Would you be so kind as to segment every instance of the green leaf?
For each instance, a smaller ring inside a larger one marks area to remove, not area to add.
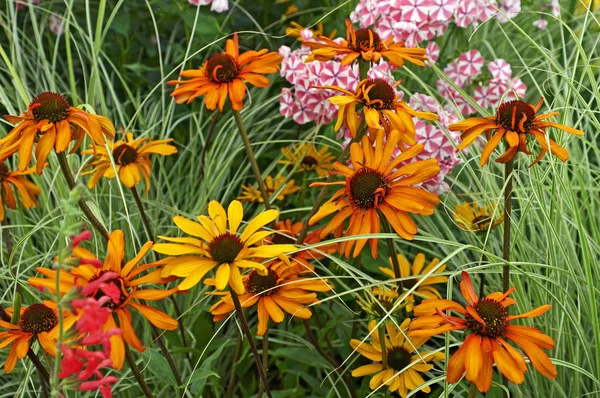
[[[211,39],[218,37],[222,34],[219,23],[215,17],[208,14],[200,12],[197,19],[195,33],[198,35],[208,35]],[[193,28],[196,15],[193,13],[185,13],[181,16],[188,27]]]
[[[180,387],[176,381],[167,360],[164,357],[157,349],[147,348],[141,355],[151,373],[159,380],[166,380],[172,385],[178,388]]]
[[[271,351],[270,354],[274,357],[281,357],[285,358],[302,363],[315,367],[325,368],[326,369],[332,367],[326,360],[319,356],[317,352],[313,350],[305,348],[297,348],[287,347],[285,348],[281,348]]]

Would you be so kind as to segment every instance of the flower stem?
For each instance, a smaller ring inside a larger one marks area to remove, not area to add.
[[[370,61],[368,61],[360,57],[358,61],[359,71],[359,76],[361,81],[367,78],[368,71],[370,70]]]
[[[384,322],[379,325],[378,329],[378,333],[380,342],[382,357],[382,367],[384,370],[387,369],[387,353],[385,339],[385,324]]]
[[[260,356],[257,350],[256,345],[249,327],[245,316],[238,296],[235,291],[231,290],[231,295],[241,324],[242,330],[248,340],[258,371],[263,387],[267,397],[272,398],[272,396],[268,384],[265,370],[262,363]]]
[[[266,188],[265,184],[263,180],[253,151],[245,128],[243,124],[241,116],[239,112],[234,110],[234,117],[244,145],[246,153],[250,162],[253,172],[257,181],[260,192],[264,203],[267,210],[271,209],[269,197]]]
[[[237,341],[232,363],[231,368],[231,372],[229,380],[226,394],[226,398],[232,398],[235,388],[235,374],[241,353],[242,343],[242,338],[240,337]]]
[[[268,338],[269,330],[267,325],[267,328],[263,336],[262,357],[262,362],[264,366],[266,373],[268,370]],[[261,384],[258,392],[257,397],[262,397],[263,392],[263,388]]]
[[[480,287],[479,298],[484,297],[484,290],[486,281],[486,277],[485,273],[481,273],[480,278]],[[487,262],[487,257],[484,253],[482,256],[481,262],[482,264],[486,264]]]
[[[147,398],[153,398],[152,392],[151,392],[142,375],[134,359],[131,354],[131,352],[127,344],[125,344],[125,357],[128,364],[133,373],[135,378],[139,385],[142,391]]]
[[[477,396],[477,388],[475,383],[471,383],[470,386],[468,396],[468,398],[476,398]]]
[[[80,198],[78,202],[80,208],[92,225],[100,234],[107,242],[110,235],[106,229],[98,219],[94,215],[84,199]],[[68,185],[70,190],[73,190],[76,184],[67,160],[65,152],[56,153],[62,173]]]
[[[214,111],[214,115],[205,142],[204,146],[202,150],[201,158],[201,162],[202,168],[201,167],[202,178],[204,178],[205,169],[206,164],[205,161],[206,155],[210,142],[213,133],[221,113],[220,111]]]
[[[504,217],[503,230],[504,234],[503,239],[503,259],[505,260],[505,264],[503,267],[503,276],[502,280],[503,284],[503,292],[505,292],[509,289],[510,279],[510,267],[509,263],[510,259],[510,248],[511,226],[512,203],[513,185],[513,178],[512,174],[513,170],[513,158],[505,164],[505,174],[504,179],[505,183],[504,198]],[[502,383],[508,390],[509,383],[508,379],[502,374]],[[504,391],[503,396],[508,397],[507,391]]]
[[[135,186],[135,184],[131,189],[134,199],[142,220],[147,237],[149,240],[154,241],[154,235],[150,223],[143,206],[141,199]],[[159,258],[157,253],[154,254],[157,261]]]
[[[398,279],[402,277],[398,260],[397,251],[396,253],[394,242],[395,238],[388,238],[386,240],[394,274],[395,278]],[[394,233],[394,232],[386,218],[382,214],[381,220],[381,224],[383,229],[385,233]],[[396,283],[400,292],[403,292],[403,283],[400,279]]]

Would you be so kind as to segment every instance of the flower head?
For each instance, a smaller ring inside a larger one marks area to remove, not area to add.
[[[92,175],[87,185],[91,190],[97,184],[101,177],[112,178],[118,173],[120,181],[129,188],[135,187],[141,180],[142,175],[146,182],[146,192],[148,192],[150,185],[151,162],[150,159],[150,154],[171,155],[177,152],[177,148],[169,144],[174,139],[158,140],[153,141],[149,138],[138,138],[134,139],[132,133],[128,132],[123,139],[115,142],[108,142],[109,151],[104,147],[92,148],[82,151],[82,154],[94,155],[94,160],[86,166],[93,169],[82,174]],[[116,173],[112,166],[111,160],[115,162]]]
[[[504,219],[504,215],[502,211],[494,210],[496,207],[493,201],[489,209],[488,206],[481,206],[481,208],[477,202],[468,203],[467,201],[462,204],[457,204],[453,216],[456,223],[461,229],[472,232],[481,233],[485,233],[501,224]]]
[[[308,278],[304,277],[294,268],[280,261],[270,262],[267,268],[267,275],[261,275],[257,270],[253,270],[242,278],[246,293],[239,296],[242,307],[246,308],[257,305],[258,319],[258,329],[257,333],[260,337],[266,332],[269,320],[279,323],[284,320],[284,311],[293,317],[308,319],[313,315],[306,305],[317,303],[317,292],[326,292],[332,289],[326,279]],[[231,297],[231,293],[227,292],[210,310],[214,321],[220,321],[236,309]],[[206,284],[214,284],[213,280],[207,280]]]
[[[462,141],[457,149],[459,151],[469,146],[485,131],[488,136],[488,141],[482,152],[480,162],[481,166],[485,165],[494,150],[504,138],[509,148],[495,161],[501,163],[505,163],[513,159],[518,152],[522,152],[528,155],[532,154],[527,147],[528,140],[533,137],[541,147],[540,153],[531,165],[535,164],[549,151],[564,162],[569,158],[568,152],[546,135],[546,128],[554,127],[574,135],[584,135],[582,131],[553,122],[545,120],[560,113],[552,112],[540,115],[536,115],[543,102],[542,97],[537,105],[533,106],[520,100],[505,102],[500,105],[495,116],[469,118],[463,121],[449,126],[451,131],[462,131]],[[490,134],[491,130],[495,133]]]
[[[508,315],[508,307],[517,303],[514,299],[507,297],[516,289],[512,288],[505,292],[495,292],[482,299],[476,294],[469,275],[463,271],[460,290],[468,305],[464,307],[455,301],[440,299],[425,300],[414,309],[415,319],[411,326],[410,337],[424,338],[454,330],[465,330],[469,333],[460,347],[451,358],[448,364],[447,377],[449,383],[457,383],[466,371],[466,380],[476,384],[479,391],[486,392],[490,389],[494,362],[502,374],[513,384],[522,384],[527,367],[523,355],[506,341],[511,340],[521,348],[532,364],[542,375],[553,379],[557,377],[556,369],[548,357],[540,348],[552,349],[555,343],[551,338],[536,328],[510,324],[514,319],[538,317],[550,309],[551,305],[544,305],[525,313],[517,315]],[[462,317],[446,315],[445,310],[458,312]]]
[[[41,189],[34,183],[24,176],[31,174],[36,170],[32,167],[23,171],[11,171],[7,163],[0,161],[0,221],[3,221],[5,216],[5,206],[13,210],[17,208],[17,201],[15,192],[19,193],[21,204],[27,209],[36,207],[38,203],[37,196],[41,193]]]
[[[216,267],[215,285],[218,290],[223,290],[228,284],[237,294],[245,294],[245,289],[240,270],[248,268],[256,269],[263,276],[268,274],[268,269],[257,260],[279,257],[289,263],[285,254],[296,250],[295,246],[288,244],[279,244],[258,246],[261,240],[272,234],[272,231],[264,231],[263,227],[276,219],[280,213],[276,210],[269,210],[260,214],[246,225],[242,232],[238,230],[243,219],[243,207],[239,201],[232,201],[226,211],[218,201],[211,201],[208,206],[209,217],[202,215],[198,217],[199,224],[180,216],[173,217],[174,223],[186,234],[192,236],[179,238],[162,236],[159,237],[172,243],[158,243],[154,245],[154,251],[170,256],[160,261],[167,266],[161,271],[164,277],[173,276],[186,278],[179,284],[179,290],[188,290],[197,284],[211,270]]]
[[[388,135],[384,144],[384,134],[381,130],[377,132],[374,147],[366,136],[360,143],[353,143],[350,150],[351,166],[336,162],[332,173],[342,175],[345,180],[331,183],[314,183],[310,186],[340,185],[342,186],[319,210],[308,222],[312,225],[331,214],[336,214],[320,234],[322,238],[335,231],[335,237],[368,234],[376,234],[380,232],[380,217],[385,217],[394,229],[402,238],[411,240],[417,232],[417,226],[408,214],[432,215],[435,207],[439,202],[439,197],[417,186],[423,182],[437,175],[440,169],[435,159],[421,160],[403,164],[417,155],[423,150],[423,145],[415,145],[393,159],[392,155],[400,139],[400,133],[395,130]],[[338,249],[346,256],[358,256],[365,244],[369,241],[373,257],[377,257],[377,238],[361,239],[342,242]],[[350,216],[348,228],[344,227],[344,222]]]
[[[320,21],[316,28],[312,29],[310,28],[306,28],[297,23],[292,21],[289,27],[286,28],[285,31],[286,36],[292,37],[296,37],[298,41],[302,42],[317,37],[323,36],[324,34],[323,23]],[[332,40],[337,31],[335,28],[327,37]],[[285,15],[289,15],[287,11]],[[295,11],[297,13],[297,7]]]
[[[59,276],[61,296],[65,294],[74,288],[83,289],[102,277],[107,273],[114,273],[114,279],[102,282],[112,284],[119,292],[118,302],[111,300],[112,294],[103,301],[105,306],[112,310],[119,320],[121,335],[114,335],[109,338],[112,348],[110,356],[115,369],[121,369],[125,356],[125,343],[142,353],[146,349],[138,338],[132,326],[132,316],[130,310],[136,310],[151,323],[159,329],[174,330],[178,327],[178,322],[165,313],[145,304],[139,303],[135,300],[157,301],[167,297],[177,292],[176,288],[167,290],[148,288],[143,288],[144,284],[166,284],[174,278],[162,278],[161,273],[161,263],[139,264],[142,259],[153,246],[153,242],[146,242],[135,257],[123,264],[125,255],[125,244],[123,232],[117,229],[111,233],[107,248],[108,253],[101,268],[97,268],[89,264],[80,265],[69,270],[60,272]],[[35,287],[43,287],[56,294],[56,271],[37,267],[36,271],[45,277],[34,277],[29,279],[29,284]],[[82,258],[96,258],[92,253],[80,247],[75,247],[72,256]],[[104,285],[100,283],[95,291],[85,292],[97,299],[107,296]],[[102,326],[104,331],[117,328],[114,317],[108,317]],[[76,313],[76,320],[80,319],[85,313],[82,301],[82,305]],[[86,322],[80,322],[81,327],[85,327]],[[150,273],[142,274],[150,269]],[[100,312],[99,317],[104,316]]]
[[[269,80],[263,75],[278,72],[282,57],[276,52],[268,52],[267,48],[257,51],[249,51],[239,54],[238,34],[234,32],[234,38],[226,41],[226,51],[215,55],[207,61],[198,69],[182,71],[179,76],[190,80],[177,80],[169,81],[168,85],[178,85],[171,95],[180,104],[185,102],[189,103],[197,97],[205,95],[204,102],[208,110],[214,110],[217,106],[222,113],[227,97],[231,102],[232,108],[238,111],[242,109],[246,88],[245,81],[259,88],[266,88],[269,84]]]
[[[275,194],[277,194],[275,199],[280,200],[284,200],[286,196],[296,192],[301,188],[295,184],[295,180],[291,179],[287,180],[286,176],[279,176],[274,179],[270,176],[266,176],[265,181],[266,191],[268,196],[271,197]],[[237,199],[244,203],[251,202],[263,202],[264,200],[259,189],[251,185],[244,185],[242,188],[242,193]]]
[[[316,41],[304,41],[303,44],[311,48],[311,54],[306,60],[306,62],[317,61],[327,61],[337,56],[342,56],[341,64],[346,66],[350,64],[360,57],[364,60],[376,63],[383,57],[391,64],[397,67],[403,66],[406,61],[420,66],[424,66],[425,54],[425,49],[417,48],[406,48],[403,42],[394,43],[394,38],[390,37],[383,41],[376,32],[368,28],[363,28],[356,31],[349,19],[346,19],[346,40],[341,40],[337,41],[325,36],[318,36]]]
[[[105,137],[114,138],[115,129],[112,123],[105,117],[88,113],[78,108],[70,106],[66,99],[59,94],[51,92],[44,92],[33,99],[26,112],[18,116],[6,115],[5,119],[16,125],[4,138],[0,139],[0,162],[19,151],[19,171],[25,171],[31,160],[33,147],[35,141],[36,168],[37,173],[41,174],[47,158],[53,147],[57,154],[67,150],[70,142],[76,141],[72,151],[76,150],[81,144],[83,137],[88,134],[95,145],[103,146],[106,142]]]
[[[385,322],[385,347],[387,364],[383,364],[382,346],[375,320],[369,322],[369,328],[371,343],[366,343],[356,339],[350,340],[350,345],[362,355],[375,363],[358,367],[352,373],[353,378],[376,374],[371,378],[369,386],[373,391],[386,384],[391,392],[398,391],[401,397],[406,397],[409,392],[426,383],[420,374],[431,370],[435,366],[430,362],[444,360],[444,354],[428,351],[417,351],[429,338],[410,339],[406,337],[411,323],[411,319],[405,319],[398,329],[392,322]],[[430,386],[425,386],[419,389],[427,394],[431,391]]]
[[[357,295],[357,303],[368,315],[376,319],[389,318],[390,315],[396,313],[405,309],[407,303],[405,299],[405,295],[400,296],[396,290],[387,288],[383,284],[379,287],[376,287],[369,291],[365,291],[364,296]]]
[[[294,167],[299,164],[298,170],[310,172],[314,171],[320,177],[325,177],[331,169],[335,156],[329,152],[329,147],[324,146],[317,150],[314,144],[306,143],[302,143],[289,148],[285,147],[281,148],[284,159],[280,160],[278,163]]]

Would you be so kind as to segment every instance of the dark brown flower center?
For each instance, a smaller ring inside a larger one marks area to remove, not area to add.
[[[222,83],[231,82],[239,74],[239,68],[233,57],[225,53],[220,53],[213,56],[206,64],[206,71],[207,75],[213,82]]]
[[[10,171],[8,167],[4,162],[0,161],[0,181],[3,181],[10,173]]]
[[[50,331],[58,324],[58,319],[55,311],[43,304],[33,304],[25,309],[20,318],[19,325],[21,329],[25,332],[36,334]]]
[[[495,338],[503,335],[508,324],[508,311],[499,301],[487,298],[480,301],[473,307],[481,319],[485,322],[485,326],[480,323],[468,313],[465,317],[468,329],[477,334],[491,338]]]
[[[355,51],[367,51],[373,49],[376,51],[380,50],[381,44],[381,40],[378,34],[370,29],[366,28],[363,28],[356,31],[356,44],[349,43],[349,48]]]
[[[128,292],[125,281],[121,277],[111,280],[107,281],[106,284],[111,284],[115,286],[119,289],[120,294],[118,303],[115,303],[112,299],[106,302],[103,306],[114,310],[120,306],[126,301],[128,296]],[[93,297],[97,300],[107,295],[103,291],[99,289]],[[101,277],[106,271],[101,271],[98,276],[91,279],[93,281]]]
[[[387,350],[387,365],[395,371],[397,372],[401,371],[411,364],[411,355],[405,348],[401,347],[392,347]]]
[[[29,107],[33,116],[37,121],[48,120],[53,123],[54,123],[64,120],[68,115],[70,106],[66,99],[59,94],[51,92],[43,92],[33,99]]]
[[[127,144],[122,144],[114,148],[112,153],[115,163],[122,165],[127,165],[132,163],[136,161],[137,157],[137,150],[129,145]]]
[[[292,244],[296,243],[296,239],[292,237],[290,236],[292,236],[291,232],[287,231],[281,231],[281,233],[277,233],[277,232],[273,235],[272,236],[271,240],[273,244]]]
[[[386,180],[378,171],[368,168],[362,168],[353,175],[347,185],[349,185],[350,197],[351,201],[358,207],[365,209],[377,208],[380,202],[385,198],[388,189]]]
[[[209,245],[209,252],[212,258],[220,264],[228,263],[232,263],[243,248],[244,246],[241,240],[236,235],[228,234],[221,234],[212,240]]]
[[[492,221],[492,217],[489,215],[480,215],[476,217],[475,217],[472,222],[473,227],[474,227],[478,229],[486,229],[488,228],[491,221]]]
[[[369,79],[365,86],[368,93],[366,94],[371,102],[369,106],[378,109],[394,109],[394,102],[396,98],[396,95],[392,86],[383,79],[378,78],[376,79]]]
[[[318,160],[315,158],[311,156],[305,156],[302,160],[301,165],[308,169],[310,169],[315,168],[318,164]]]
[[[497,112],[496,119],[496,123],[507,130],[523,133],[528,133],[533,126],[536,112],[532,106],[520,100],[514,100],[512,101],[506,102],[500,105]]]
[[[382,298],[372,302],[371,307],[371,311],[378,316],[384,316],[387,314],[392,312],[394,308],[394,303],[388,299]]]
[[[252,294],[258,294],[271,295],[276,292],[278,277],[276,273],[272,270],[269,270],[267,275],[261,275],[254,269],[249,275],[245,285],[247,291]]]

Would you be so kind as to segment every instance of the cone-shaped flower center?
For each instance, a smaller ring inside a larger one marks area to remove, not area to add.
[[[507,130],[524,133],[528,133],[533,125],[536,113],[532,106],[520,100],[514,100],[512,101],[506,102],[500,105],[497,112],[496,119],[496,123]]]
[[[4,162],[0,161],[0,181],[3,181],[10,173],[10,171],[8,167]]]
[[[467,323],[467,327],[474,333],[491,338],[495,338],[503,335],[508,324],[508,311],[499,301],[487,298],[480,301],[473,307],[482,320],[485,322],[485,326],[483,325],[469,314],[466,315],[465,319]]]
[[[231,82],[239,74],[239,68],[233,57],[225,53],[220,53],[215,55],[207,62],[206,69],[207,76],[214,82],[219,83]]]
[[[137,150],[129,145],[127,144],[122,144],[114,148],[112,153],[115,163],[122,165],[127,165],[132,163],[136,161],[137,157]]]
[[[378,34],[370,29],[366,28],[363,28],[356,31],[356,46],[349,42],[349,48],[356,51],[367,51],[371,49],[379,50],[380,48],[381,40]]]
[[[492,220],[491,216],[487,214],[483,214],[475,217],[472,222],[474,228],[481,230],[485,230],[488,229],[489,225]]]
[[[318,160],[315,158],[311,156],[306,156],[302,159],[301,164],[306,168],[311,169],[317,166],[318,164]]]
[[[377,208],[379,204],[385,197],[387,193],[387,180],[378,172],[369,168],[362,168],[353,175],[348,183],[349,187],[351,201],[357,206],[364,209]]]
[[[19,325],[24,332],[35,334],[51,331],[58,323],[58,319],[55,311],[43,304],[33,304],[25,309],[20,318]]]
[[[394,308],[394,303],[388,299],[384,298],[380,298],[382,299],[377,299],[373,301],[371,305],[371,309],[372,313],[378,316],[384,316],[389,313],[391,313]]]
[[[222,234],[214,238],[209,245],[209,252],[212,258],[220,264],[228,263],[232,263],[243,248],[244,246],[241,240],[235,235],[230,234]]]
[[[390,368],[397,372],[401,371],[409,365],[411,364],[411,356],[409,352],[405,348],[401,347],[393,347],[387,350],[387,363]]]
[[[392,86],[382,78],[378,78],[376,79],[369,79],[364,87],[365,87],[366,95],[370,101],[369,106],[378,109],[394,109],[394,102],[396,98],[395,92]]]
[[[273,270],[269,270],[267,275],[261,275],[254,269],[249,275],[246,284],[246,290],[250,293],[254,294],[258,294],[271,295],[276,292],[278,276]]]
[[[44,120],[48,120],[53,123],[54,123],[64,120],[68,115],[70,106],[66,99],[59,94],[51,92],[44,92],[35,97],[29,106],[34,118],[38,121]]]
[[[296,239],[292,238],[293,234],[289,231],[279,231],[282,233],[276,233],[272,235],[271,240],[273,244],[292,244],[296,243]]]

